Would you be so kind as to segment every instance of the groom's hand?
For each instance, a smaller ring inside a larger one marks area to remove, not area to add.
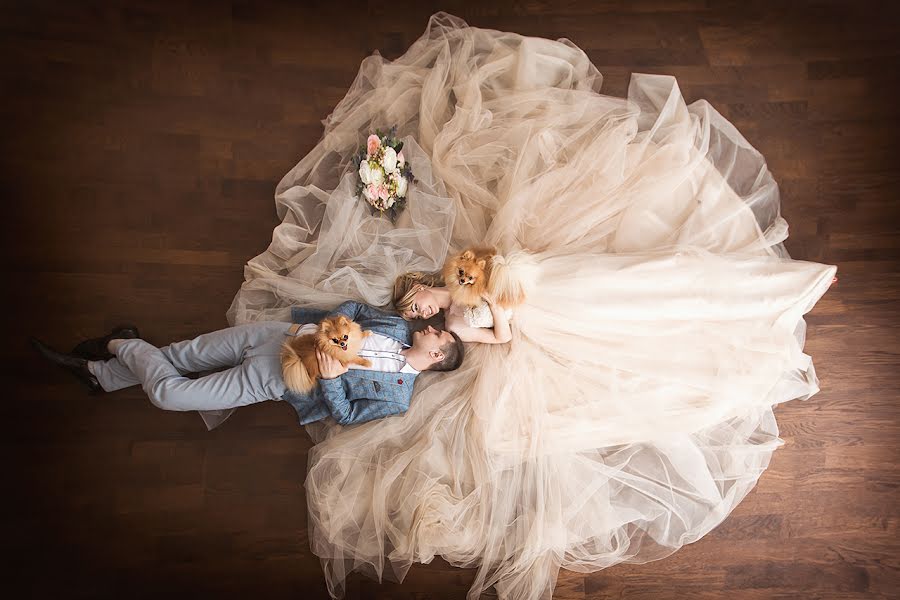
[[[342,375],[348,371],[349,367],[344,365],[338,360],[317,349],[316,353],[320,374],[320,378],[325,379],[333,379]]]

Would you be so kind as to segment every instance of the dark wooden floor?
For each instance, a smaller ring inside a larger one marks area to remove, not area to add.
[[[195,414],[166,413],[149,406],[138,390],[87,398],[64,373],[47,369],[24,343],[31,333],[63,348],[125,320],[137,323],[150,340],[160,344],[224,326],[225,311],[242,280],[242,263],[266,248],[276,221],[272,197],[275,183],[317,141],[323,120],[351,83],[361,59],[376,49],[395,58],[423,31],[428,15],[442,8],[476,25],[575,41],[606,75],[606,93],[622,95],[631,71],[674,74],[689,101],[707,97],[763,152],[782,187],[784,212],[793,229],[788,247],[795,257],[839,264],[839,280],[809,317],[809,343],[824,388],[813,400],[788,404],[777,410],[785,443],[757,488],[720,528],[668,559],[642,566],[619,566],[588,576],[562,572],[556,598],[673,598],[785,599],[897,597],[898,591],[898,456],[900,201],[900,20],[891,2],[724,2],[681,0],[630,3],[526,0],[500,3],[417,2],[395,12],[396,3],[234,1],[195,3],[146,0],[139,2],[3,2],[0,11],[0,183],[4,208],[5,332],[0,452],[5,468],[1,530],[4,551],[2,588],[8,598],[117,598],[121,597],[318,598],[325,594],[318,563],[307,547],[303,485],[309,443],[288,406],[273,403],[243,409],[220,429],[208,434]],[[438,562],[414,568],[402,586],[353,578],[349,598],[386,599],[463,598],[472,574]]]

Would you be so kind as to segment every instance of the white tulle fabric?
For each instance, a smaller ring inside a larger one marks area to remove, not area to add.
[[[454,565],[478,568],[470,599],[493,585],[504,599],[550,598],[560,567],[581,572],[661,558],[719,525],[756,483],[780,442],[772,408],[780,402],[812,396],[819,388],[810,358],[802,352],[806,314],[831,283],[835,267],[790,259],[783,247],[788,227],[779,214],[778,189],[760,154],[704,100],[686,106],[673,77],[634,74],[626,99],[599,95],[601,76],[582,51],[567,40],[553,41],[476,28],[439,13],[405,55],[390,63],[377,55],[366,58],[346,97],[326,120],[322,141],[277,185],[276,206],[282,220],[267,251],[247,264],[246,279],[228,314],[232,323],[286,318],[289,305],[333,306],[347,297],[384,306],[395,275],[410,270],[437,271],[448,253],[474,243],[532,251],[538,264],[537,289],[516,312],[511,344],[470,346],[463,368],[451,373],[421,375],[408,414],[349,428],[327,423],[309,429],[319,443],[311,450],[306,484],[311,546],[322,559],[329,588],[337,597],[350,570],[401,580],[411,565],[439,555]],[[355,196],[350,156],[371,130],[396,124],[405,141],[404,151],[420,181],[411,188],[409,207],[397,225],[373,216]]]

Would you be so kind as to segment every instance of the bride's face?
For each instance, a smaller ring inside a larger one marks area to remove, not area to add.
[[[425,288],[416,293],[413,299],[413,303],[410,309],[401,314],[403,317],[409,319],[427,319],[433,316],[439,312],[440,308],[434,295],[429,288]]]

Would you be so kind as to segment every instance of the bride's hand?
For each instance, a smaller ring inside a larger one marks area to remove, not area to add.
[[[489,307],[494,308],[495,304],[495,302],[492,296],[485,292],[486,293],[482,293],[481,298],[487,303]]]

